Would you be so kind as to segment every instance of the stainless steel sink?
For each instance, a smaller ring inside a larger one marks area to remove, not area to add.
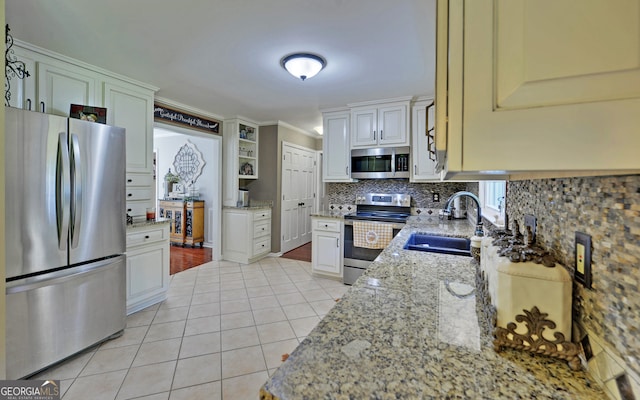
[[[414,233],[409,238],[403,248],[409,250],[447,254],[465,256],[471,256],[470,247],[470,239],[466,238],[440,236],[418,233]]]

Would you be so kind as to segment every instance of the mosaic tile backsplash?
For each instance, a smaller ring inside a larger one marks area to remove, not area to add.
[[[520,227],[524,226],[523,214],[534,214],[537,218],[537,241],[573,272],[575,231],[583,232],[592,236],[592,289],[586,289],[577,282],[574,286],[574,306],[577,319],[582,327],[599,337],[619,355],[633,375],[640,376],[640,174],[630,176],[550,179],[508,182],[507,207],[510,221],[518,220]]]
[[[439,182],[431,183],[411,183],[406,180],[388,179],[382,180],[362,180],[358,182],[350,183],[327,183],[326,190],[326,194],[327,202],[336,208],[342,206],[342,211],[350,212],[356,209],[348,210],[354,207],[356,196],[367,193],[399,193],[408,194],[412,196],[411,205],[413,213],[426,213],[432,215],[437,215],[438,211],[444,207],[448,198],[456,192],[466,190],[466,183],[443,183]],[[433,193],[439,194],[439,201],[433,201]]]

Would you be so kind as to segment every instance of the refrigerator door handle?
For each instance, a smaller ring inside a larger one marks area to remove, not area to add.
[[[58,245],[59,249],[64,250],[67,248],[69,228],[70,196],[71,185],[70,168],[69,151],[67,141],[67,136],[66,132],[59,133],[56,168],[56,213],[58,236]]]
[[[72,195],[70,207],[71,213],[71,225],[70,229],[71,239],[71,248],[76,248],[78,245],[82,220],[82,198],[83,194],[82,181],[82,164],[80,147],[77,134],[71,134],[70,153],[71,189]]]

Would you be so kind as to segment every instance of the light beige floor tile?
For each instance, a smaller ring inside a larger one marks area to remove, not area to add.
[[[221,342],[223,351],[256,345],[260,343],[255,325],[250,327],[248,327],[222,331]]]
[[[247,374],[260,371],[266,370],[266,366],[264,362],[262,351],[260,346],[256,346],[228,351],[224,351],[222,354],[222,377],[223,379]]]
[[[266,277],[263,272],[259,267],[257,267],[251,270],[243,270],[243,278],[245,281],[256,279],[263,279],[263,281]]]
[[[213,292],[197,293],[192,297],[191,306],[195,305],[213,303],[220,303],[220,291],[211,291]]]
[[[121,385],[124,380],[127,373],[126,369],[123,370],[77,378],[64,395],[64,400],[85,400],[89,398],[93,400],[113,400],[116,396]]]
[[[223,399],[256,399],[260,389],[268,378],[267,370],[254,373],[232,378],[224,379],[222,382],[222,393]]]
[[[220,290],[245,289],[244,280],[240,279],[241,280],[234,280],[222,282],[220,284]]]
[[[262,349],[265,360],[268,368],[275,368],[280,366],[282,362],[282,356],[285,354],[290,354],[297,347],[299,343],[297,339],[290,339],[287,340],[264,344],[262,344]]]
[[[278,307],[280,304],[275,296],[271,295],[266,296],[250,298],[249,300],[251,305],[252,310],[256,310],[266,308]]]
[[[213,316],[220,315],[220,303],[205,303],[207,304],[192,305],[189,310],[188,317],[189,319],[207,317]]]
[[[272,289],[271,286],[267,285],[260,285],[262,286],[248,287],[247,288],[247,293],[249,298],[268,296],[271,296],[275,294]]]
[[[323,316],[331,310],[336,303],[334,299],[330,299],[328,300],[324,300],[309,302],[309,303],[314,310],[319,316]]]
[[[288,283],[290,284],[279,284],[271,285],[273,291],[276,296],[281,294],[292,293],[297,293],[298,291],[297,287],[292,283]]]
[[[296,304],[306,303],[306,299],[302,296],[302,294],[298,292],[297,292],[292,293],[280,294],[275,294],[281,306]]]
[[[183,359],[179,360],[176,369],[172,389],[180,388],[221,380],[221,358],[220,353],[216,353]]]
[[[241,288],[230,288],[224,287],[220,294],[221,301],[237,300],[249,298],[246,290],[243,285]]]
[[[323,300],[332,300],[331,296],[327,294],[327,292],[323,289],[317,289],[315,290],[307,290],[302,292],[303,295],[307,301],[308,302],[318,301]]]
[[[187,336],[205,333],[220,331],[221,327],[220,316],[213,316],[211,317],[207,317],[192,319],[187,320],[185,331],[184,335]]]
[[[168,297],[165,301],[163,301],[160,307],[160,310],[164,310],[174,308],[188,306],[190,305],[192,296],[190,295],[182,295],[180,296],[172,296]]]
[[[255,325],[252,312],[248,311],[238,313],[226,314],[221,315],[221,329],[226,330],[244,327],[251,326]]]
[[[185,325],[186,321],[176,321],[167,323],[151,325],[145,337],[143,342],[148,342],[167,339],[180,337],[184,335],[185,329]]]
[[[180,389],[171,390],[170,400],[222,400],[221,387],[221,381],[217,381],[203,384]],[[232,398],[227,400],[233,400]]]
[[[260,341],[261,344],[285,340],[295,338],[296,336],[288,321],[281,321],[263,325],[259,325],[256,327],[257,329]]]
[[[220,278],[221,286],[224,287],[224,283],[234,281],[242,281],[243,277],[241,272],[237,270],[229,271],[229,273],[227,273],[226,269],[221,269],[220,273],[221,271]]]
[[[180,286],[170,287],[166,294],[169,296],[179,296],[190,295],[192,294],[194,290],[194,286],[190,285],[188,286]]]
[[[303,293],[307,291],[322,289],[322,287],[316,282],[312,280],[308,280],[310,281],[295,282],[296,287]]]
[[[288,274],[290,280],[294,282],[294,284],[298,285],[298,283],[310,281],[312,281],[312,277],[309,275],[303,272],[304,273],[292,273]]]
[[[246,279],[244,281],[245,286],[247,289],[257,287],[266,286],[264,285],[269,285],[269,283],[266,278],[267,277],[262,277],[258,278]]]
[[[67,379],[63,380],[60,380],[60,396],[63,397],[75,380],[76,379]]]
[[[140,397],[136,397],[135,400],[168,400],[169,398],[170,393],[168,390],[167,392],[159,393],[151,395]]]
[[[291,325],[297,337],[306,337],[311,331],[317,325],[320,320],[320,318],[316,316],[312,316],[310,317],[290,320],[289,322]]]
[[[170,390],[173,377],[176,366],[176,360],[164,363],[147,365],[130,369],[118,394],[117,399],[120,400],[129,399],[153,394],[166,392]]]
[[[187,319],[187,315],[189,311],[189,307],[179,307],[163,310],[157,311],[156,315],[152,323],[152,324],[156,324],[170,322],[179,321]]]
[[[132,366],[134,367],[169,361],[178,359],[182,338],[174,338],[176,339],[171,339],[146,343],[143,343],[138,352],[133,362]]]
[[[282,307],[285,314],[289,320],[313,316],[317,316],[315,312],[309,304],[305,302],[306,303],[300,304],[287,305]]]
[[[211,333],[206,333],[198,335],[186,336],[182,339],[182,345],[180,349],[180,353],[179,358],[187,358],[205,354],[218,353],[221,351],[221,336],[220,332],[213,332]]]
[[[137,327],[125,328],[123,335],[117,338],[113,339],[103,342],[100,346],[100,350],[126,346],[143,343],[142,342],[148,330],[148,326],[141,326]]]
[[[76,378],[88,363],[97,350],[94,348],[86,351],[69,359],[64,362],[37,374],[31,379],[46,380],[63,380]]]
[[[267,276],[267,280],[271,286],[283,285],[288,284],[293,285],[293,282],[288,278],[289,277],[285,275],[282,277],[279,276],[275,277],[271,276]]]
[[[102,350],[98,350],[87,364],[80,374],[80,376],[84,376],[104,373],[118,370],[127,369],[130,367],[140,345],[131,345],[133,346],[128,346]]]
[[[240,300],[236,300],[226,301],[221,302],[221,313],[224,314],[240,312],[245,311],[250,311],[251,309],[250,304],[248,299],[244,299]]]
[[[264,309],[254,310],[253,314],[256,325],[260,325],[273,322],[282,321],[287,319],[281,307],[276,307]]]
[[[142,310],[144,311],[139,311],[128,316],[127,315],[126,326],[128,327],[147,326],[151,324],[156,313],[156,311],[146,311]]]
[[[211,292],[216,292],[220,291],[220,286],[218,282],[206,282],[200,283],[200,282],[195,285],[193,293],[196,294]]]

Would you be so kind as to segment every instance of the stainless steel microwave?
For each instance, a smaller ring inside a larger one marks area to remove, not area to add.
[[[390,147],[388,148],[357,149],[351,150],[351,177],[355,179],[377,179],[400,178],[409,178],[410,147]]]

